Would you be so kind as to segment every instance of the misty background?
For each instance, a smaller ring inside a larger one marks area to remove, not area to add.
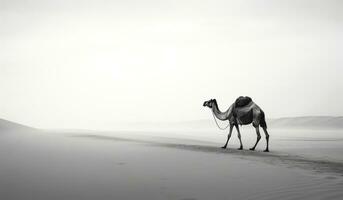
[[[136,122],[176,122],[188,120],[208,119],[212,117],[209,110],[202,107],[203,101],[213,98],[217,98],[220,109],[226,110],[237,97],[243,95],[251,96],[256,103],[264,110],[268,118],[296,116],[323,115],[343,116],[343,82],[342,77],[343,25],[342,1],[304,1],[203,1],[88,1],[74,0],[48,1],[0,0],[0,118],[42,128],[115,128],[117,123]]]

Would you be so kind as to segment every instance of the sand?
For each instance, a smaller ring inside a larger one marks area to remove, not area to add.
[[[219,148],[224,142],[225,134],[215,134],[216,131],[203,133],[199,132],[176,133],[170,132],[132,132],[118,131],[114,132],[80,131],[65,131],[14,130],[10,131],[2,131],[0,135],[0,199],[50,200],[57,199],[85,200],[90,199],[124,199],[131,200],[138,199],[142,200],[165,199],[186,200],[245,199],[343,199],[343,156],[341,131],[327,131],[324,138],[323,132],[274,130],[271,138],[271,153],[262,152],[265,144],[263,140],[259,145],[257,151],[237,150],[238,145],[235,133],[229,145],[230,149],[223,150]],[[249,129],[242,131],[244,148],[248,149],[253,144],[255,137]]]

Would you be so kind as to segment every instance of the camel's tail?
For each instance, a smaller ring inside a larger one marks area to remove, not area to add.
[[[265,115],[263,111],[262,110],[260,122],[260,126],[263,128],[267,128],[267,125],[265,119]]]

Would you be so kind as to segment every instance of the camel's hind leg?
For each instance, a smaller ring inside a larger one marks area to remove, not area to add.
[[[266,138],[266,150],[265,148],[264,152],[269,152],[269,135],[266,127],[262,127],[264,131]]]
[[[227,137],[227,140],[224,146],[220,148],[226,149],[224,148],[226,148],[232,133],[233,127],[232,123],[231,125],[230,123],[230,128],[229,133]]]
[[[238,125],[235,125],[238,133],[238,137],[240,142],[240,148],[238,148],[238,150],[242,150],[243,149],[243,145],[242,144],[240,131]]]
[[[255,144],[252,148],[249,149],[253,151],[254,150],[255,150],[256,147],[261,138],[260,131],[259,132],[259,127],[257,126],[255,127],[257,136],[257,140]]]

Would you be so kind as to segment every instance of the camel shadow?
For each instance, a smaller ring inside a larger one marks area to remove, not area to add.
[[[338,174],[343,176],[343,163],[326,160],[320,160],[312,159],[290,154],[283,152],[270,152],[268,153],[260,151],[241,150],[233,149],[223,149],[217,146],[202,145],[196,144],[189,144],[173,143],[154,141],[133,139],[110,136],[94,135],[90,134],[86,135],[80,135],[73,135],[70,137],[85,138],[96,140],[100,140],[116,142],[132,142],[150,146],[169,148],[190,151],[217,154],[221,154],[233,156],[236,158],[261,162],[273,165],[277,165],[292,168],[298,168],[307,170],[311,170],[317,173],[331,173]]]

